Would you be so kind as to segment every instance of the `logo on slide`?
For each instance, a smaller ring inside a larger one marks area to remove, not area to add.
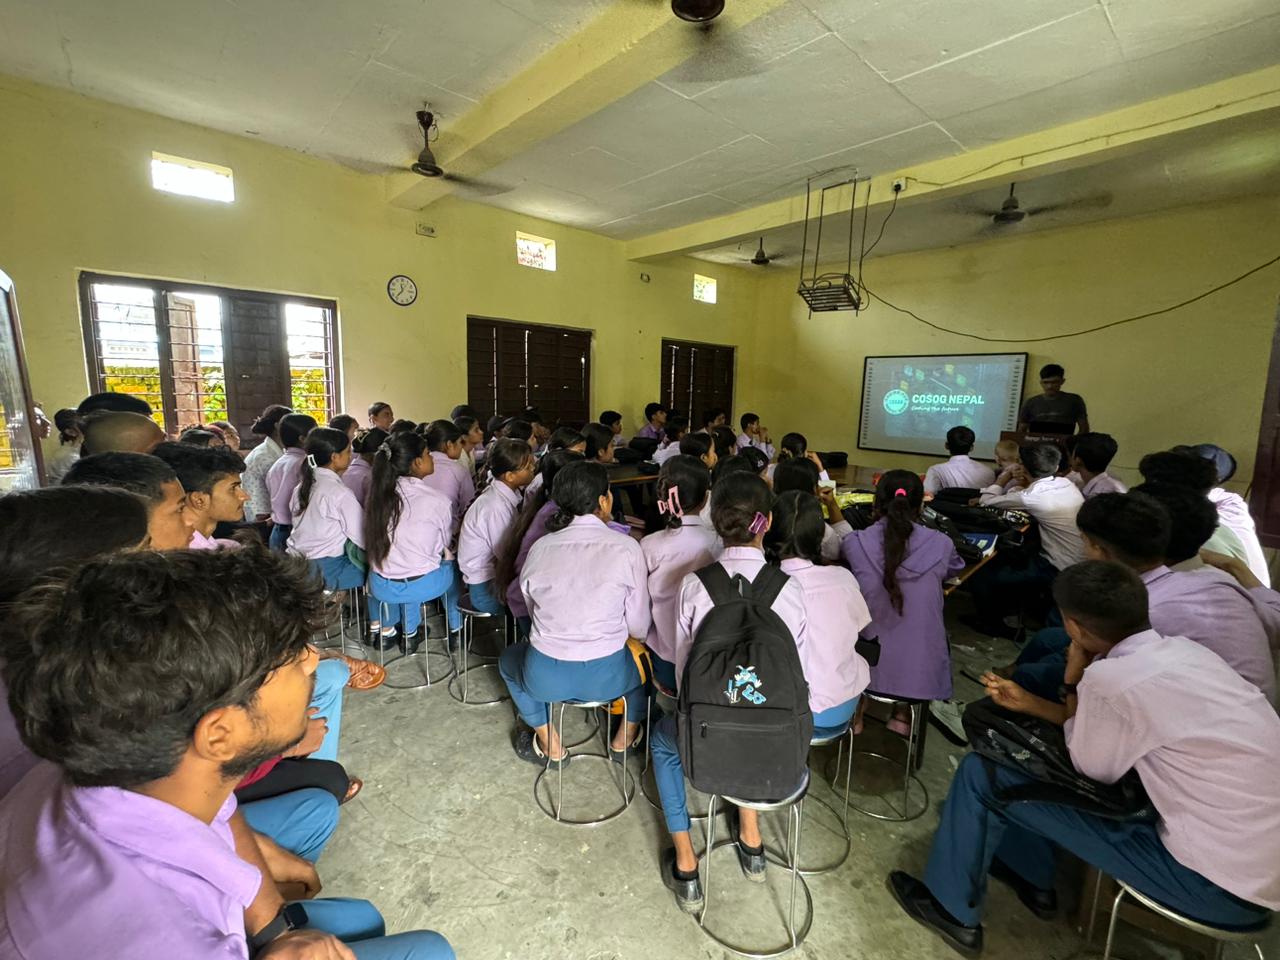
[[[898,389],[893,389],[885,394],[883,401],[884,408],[890,415],[898,415],[903,413],[908,409],[909,403],[909,396],[904,390]]]

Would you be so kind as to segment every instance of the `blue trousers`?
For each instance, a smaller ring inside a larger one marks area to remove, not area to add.
[[[923,881],[948,912],[964,925],[975,926],[981,923],[988,871],[995,857],[1039,889],[1053,888],[1055,845],[1185,915],[1214,926],[1245,927],[1260,922],[1268,911],[1239,899],[1176,861],[1161,842],[1153,823],[1121,823],[1087,814],[1063,805],[1025,802],[1003,805],[995,799],[995,790],[1028,780],[1017,771],[996,767],[995,789],[980,757],[971,753],[959,764],[936,832]]]
[[[526,641],[507,648],[499,658],[499,671],[506,683],[518,712],[525,723],[536,729],[549,723],[549,703],[571,700],[609,701],[625,696],[628,722],[642,722],[647,712],[647,698],[643,683],[633,657],[625,647],[613,654],[590,661],[561,660],[543,654]]]
[[[660,686],[669,691],[677,691],[678,686],[674,662],[663,659],[650,650],[654,679]]]
[[[493,580],[487,582],[468,584],[468,590],[471,606],[477,610],[495,616],[500,616],[506,613],[506,608],[494,590]]]
[[[346,590],[364,586],[367,575],[344,554],[338,556],[310,559],[310,564],[320,575],[329,590]]]
[[[1043,555],[1039,555],[1025,567],[1016,567],[1009,563],[1001,563],[998,558],[979,571],[967,582],[966,587],[973,596],[979,617],[988,622],[998,621],[1004,616],[1010,605],[1010,600],[1016,595],[1028,593],[1053,582],[1058,572]]]
[[[312,862],[318,858],[335,830],[338,822],[338,802],[330,791],[317,788],[308,788],[265,799],[242,804],[239,808],[252,829],[268,837],[293,854]]]
[[[1024,647],[1016,661],[1017,665],[1013,678],[1017,683],[1032,693],[1055,702],[1060,700],[1058,690],[1064,681],[1067,649],[1071,640],[1062,627],[1046,627],[1035,634]]]
[[[269,547],[273,550],[281,552],[285,552],[287,547],[287,543],[292,530],[292,524],[280,524],[276,523],[272,527],[269,539]]]
[[[668,830],[672,833],[687,832],[692,824],[688,813],[684,773],[677,746],[676,719],[675,715],[667,715],[652,726],[650,749],[654,772]],[[848,725],[856,710],[858,697],[814,715],[814,737],[838,734]]]
[[[324,898],[301,902],[308,915],[307,928],[328,932],[348,944],[360,960],[453,960],[455,955],[447,940],[439,934],[431,931],[417,931],[386,936],[383,918],[377,909],[368,901],[345,898]]]
[[[458,611],[458,600],[461,584],[455,561],[446,561],[435,570],[416,579],[402,582],[390,580],[375,572],[369,573],[369,591],[372,609],[380,611],[381,604],[385,603],[393,609],[399,605],[405,631],[414,633],[422,623],[421,604],[444,596],[448,629],[452,632],[461,628],[461,617]],[[382,617],[379,611],[372,619],[380,621]],[[384,629],[391,624],[384,624]]]
[[[315,684],[310,706],[319,710],[317,716],[325,718],[328,722],[328,731],[319,749],[309,755],[316,759],[337,761],[344,691],[350,675],[349,667],[344,661],[336,659],[322,659],[317,666],[315,674]]]

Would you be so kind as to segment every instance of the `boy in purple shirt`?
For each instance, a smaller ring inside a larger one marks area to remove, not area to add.
[[[1077,436],[1069,458],[1070,470],[1079,475],[1081,492],[1085,500],[1104,493],[1126,493],[1127,486],[1106,472],[1118,449],[1117,443],[1110,435],[1103,433],[1086,433]]]
[[[44,759],[0,805],[0,955],[30,957],[179,957],[190,960],[312,955],[382,960],[448,960],[454,954],[442,936],[424,931],[384,938],[381,916],[365,901],[338,900],[285,904],[276,885],[288,885],[315,895],[319,881],[310,865],[255,837],[237,813],[232,787],[246,771],[300,741],[317,658],[308,640],[327,615],[322,590],[297,561],[257,550],[160,553],[144,551],[86,563],[69,581],[27,596],[6,624],[3,674],[26,746]],[[348,949],[318,927],[338,928],[355,943]],[[224,596],[206,589],[218,582]]]
[[[1214,926],[1246,929],[1260,925],[1280,904],[1280,719],[1261,693],[1206,647],[1179,637],[1164,637],[1149,627],[1146,587],[1136,573],[1120,564],[1089,560],[1061,572],[1053,591],[1071,639],[1063,705],[1040,698],[991,673],[982,678],[995,705],[1065,726],[1066,748],[1081,775],[1112,784],[1134,769],[1158,814],[1158,821],[1115,821],[1058,803],[1000,803],[1000,791],[1030,781],[1023,773],[999,766],[990,771],[975,753],[963,760],[946,799],[923,881],[897,870],[889,875],[890,892],[909,915],[964,955],[977,956],[983,945],[982,913],[988,874],[1011,885],[1027,908],[1046,919],[1057,909],[1053,886],[1055,846],[1062,848],[1182,914]]]
[[[664,405],[654,402],[646,405],[645,410],[646,424],[636,432],[636,437],[662,441],[664,434],[664,428],[667,422],[668,410]]]
[[[242,521],[245,503],[250,500],[241,483],[245,466],[240,457],[224,447],[201,447],[184,443],[167,442],[158,445],[153,454],[173,469],[187,496],[186,513],[194,529],[189,548],[208,550],[240,546],[235,540],[213,538],[214,531],[220,522],[236,523]]]

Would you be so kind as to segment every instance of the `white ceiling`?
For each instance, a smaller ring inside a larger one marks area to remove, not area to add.
[[[1280,184],[1280,109],[1225,122],[1209,136],[1202,130],[1184,132],[1153,143],[1147,149],[1104,162],[1016,183],[1016,194],[1023,211],[1052,206],[1060,208],[1030,215],[1016,225],[994,225],[990,218],[1009,194],[1009,184],[964,195],[910,202],[910,187],[890,220],[884,221],[888,208],[877,207],[869,218],[866,245],[874,248],[871,257],[1023,235],[1043,230],[1107,219],[1140,215],[1179,205],[1216,201],[1249,194],[1275,193]],[[799,274],[804,227],[797,225],[764,233],[764,247],[775,262],[764,268],[747,264],[757,250],[758,238],[701,251],[693,255],[704,260],[744,267]],[[825,270],[847,261],[849,223],[847,214],[824,218],[821,263]],[[862,210],[854,217],[854,259],[862,245]],[[811,270],[816,238],[812,226],[808,235],[806,265]],[[841,187],[843,198],[847,200],[849,187]]]
[[[516,187],[506,194],[472,199],[622,237],[637,236],[798,192],[812,172],[855,164],[862,174],[889,171],[1280,62],[1280,12],[1272,0],[793,0],[738,32],[707,31],[700,53],[667,74],[489,173],[486,179]],[[409,163],[418,150],[413,111],[428,99],[446,124],[610,4],[659,0],[0,0],[0,70],[206,126],[256,137],[372,172]]]

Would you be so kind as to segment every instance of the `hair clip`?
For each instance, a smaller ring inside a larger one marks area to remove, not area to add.
[[[766,531],[768,524],[768,517],[757,511],[748,529],[752,534],[758,536]]]
[[[393,452],[389,441],[383,441],[378,448],[375,455],[384,457],[390,461]]]
[[[907,492],[905,489],[900,487],[895,490],[894,494],[895,498],[898,497],[907,497]]]
[[[317,468],[317,462],[314,455],[309,454],[306,458],[306,462],[309,467],[313,470]]]
[[[658,508],[660,515],[667,514],[679,518],[683,518],[683,512],[679,497],[677,486],[670,486],[666,499],[658,501]]]

